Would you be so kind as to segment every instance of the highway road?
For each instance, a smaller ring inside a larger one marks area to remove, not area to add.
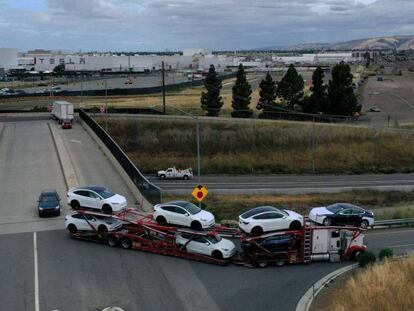
[[[364,175],[230,175],[206,175],[201,177],[201,183],[207,187],[211,193],[222,194],[244,194],[277,193],[295,194],[314,193],[330,193],[346,191],[346,190],[367,188],[379,190],[414,190],[414,174],[386,174]],[[196,176],[193,180],[160,180],[153,176],[147,176],[150,180],[162,189],[164,194],[190,194],[194,186],[198,184]]]
[[[57,310],[61,311],[84,310],[100,310],[109,306],[118,306],[130,310],[292,310],[305,291],[316,281],[328,273],[349,263],[314,263],[307,265],[294,265],[281,268],[251,269],[231,265],[224,267],[107,246],[73,239],[64,229],[63,216],[39,220],[35,212],[35,203],[38,192],[45,187],[55,187],[64,198],[66,188],[46,121],[28,121],[0,123],[4,131],[0,138],[0,274],[1,310]],[[95,143],[79,125],[75,124],[74,129],[66,131],[58,129],[58,133],[62,137],[79,182],[103,184],[126,195],[131,203],[133,198],[117,172]],[[390,231],[376,231],[368,234],[366,241],[369,248],[376,252],[386,246],[392,247],[396,253],[414,251],[413,228]]]

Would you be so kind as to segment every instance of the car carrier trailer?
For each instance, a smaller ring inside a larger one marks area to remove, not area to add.
[[[120,246],[126,249],[133,249],[158,254],[221,265],[225,265],[231,262],[248,267],[265,267],[271,264],[282,266],[286,264],[298,264],[324,260],[334,262],[345,260],[355,259],[360,253],[365,251],[366,247],[363,243],[364,236],[363,229],[355,227],[324,227],[318,226],[306,219],[303,228],[299,230],[266,233],[260,236],[251,237],[238,230],[220,226],[204,231],[199,231],[171,226],[161,226],[154,221],[151,214],[144,214],[132,209],[128,209],[118,215],[111,215],[83,210],[76,211],[84,215],[89,214],[104,217],[111,217],[123,221],[124,225],[121,230],[109,232],[101,232],[85,217],[91,228],[91,231],[80,231],[70,234],[75,238],[107,244],[113,247]],[[188,233],[191,237],[189,241],[198,236],[217,235],[239,239],[243,251],[229,259],[225,260],[204,255],[187,252],[185,245],[177,245],[175,236],[180,233]],[[262,246],[264,240],[281,236],[290,237],[293,242],[289,245],[275,251]]]

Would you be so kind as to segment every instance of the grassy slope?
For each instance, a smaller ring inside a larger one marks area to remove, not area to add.
[[[209,194],[203,202],[204,206],[211,210],[217,215],[219,219],[236,219],[242,212],[257,206],[266,205],[270,205],[293,210],[306,216],[313,207],[328,205],[337,202],[344,202],[353,203],[369,209],[373,209],[377,220],[382,219],[414,218],[414,192],[401,192],[397,191],[381,192],[370,190],[354,190],[354,191],[332,194],[319,194],[285,195],[281,194],[269,195],[215,195]],[[164,197],[165,201],[179,199],[191,201],[194,200],[190,194],[186,196],[171,195]]]
[[[328,310],[337,311],[355,310],[366,311],[372,311],[381,310],[385,311],[404,310],[412,310],[414,303],[414,257],[410,257],[402,261],[386,261],[385,263],[377,264],[362,271],[355,276],[350,278],[343,287],[335,291],[332,297],[331,305]]]
[[[200,126],[201,136],[202,174],[225,173],[312,173],[312,144],[314,140],[315,151],[314,156],[316,173],[337,173],[348,174],[410,172],[414,172],[414,133],[394,133],[364,128],[343,126],[302,124],[285,122],[238,124],[230,122],[212,123],[203,122]],[[110,121],[110,133],[144,173],[152,173],[170,166],[185,167],[196,167],[196,144],[194,123],[189,121],[180,122],[144,120],[118,119]]]

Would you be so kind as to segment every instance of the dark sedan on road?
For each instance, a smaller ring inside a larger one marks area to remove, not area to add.
[[[336,204],[329,205],[325,207],[320,207],[314,208],[310,211],[309,218],[313,221],[317,223],[322,224],[325,226],[340,225],[350,225],[359,226],[362,228],[366,229],[374,224],[374,215],[372,211],[367,211],[360,207],[352,204],[346,203],[334,203]]]
[[[39,217],[45,216],[48,215],[60,215],[60,200],[61,200],[56,190],[45,190],[41,192],[41,193],[38,200],[38,209]]]

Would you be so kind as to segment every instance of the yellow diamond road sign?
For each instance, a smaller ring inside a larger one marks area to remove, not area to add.
[[[207,196],[208,192],[208,191],[206,187],[202,185],[197,185],[192,192],[193,197],[200,202]]]

